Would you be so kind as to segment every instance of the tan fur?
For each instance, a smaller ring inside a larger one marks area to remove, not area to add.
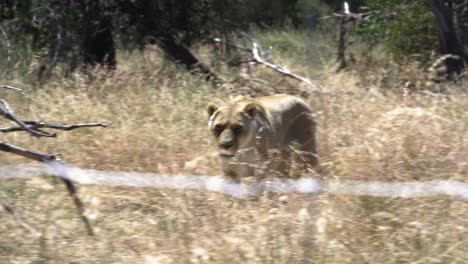
[[[318,162],[316,154],[315,137],[316,124],[313,118],[312,111],[302,99],[293,96],[282,94],[277,95],[256,98],[244,97],[238,97],[231,101],[219,106],[213,103],[208,105],[209,127],[216,140],[224,174],[238,181],[245,176],[252,176],[260,171],[274,171],[283,176],[289,176],[292,152],[300,153],[299,159],[306,167],[315,167]]]

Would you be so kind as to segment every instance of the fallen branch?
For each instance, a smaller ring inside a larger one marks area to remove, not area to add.
[[[262,51],[261,47],[256,39],[244,32],[241,32],[240,35],[250,40],[252,44],[252,48],[248,48],[229,41],[223,40],[220,38],[215,38],[214,41],[220,43],[224,43],[239,49],[240,50],[247,52],[252,56],[252,60],[245,60],[248,62],[252,62],[261,64],[291,78],[295,79],[302,82],[306,84],[313,89],[314,92],[321,92],[320,86],[314,84],[308,79],[299,75],[293,73],[285,67],[271,63],[266,60],[270,57],[271,53],[271,48],[269,51],[265,52]]]

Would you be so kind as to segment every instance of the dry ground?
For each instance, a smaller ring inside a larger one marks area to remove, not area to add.
[[[468,202],[446,197],[407,199],[342,196],[324,192],[317,197],[290,194],[286,204],[264,197],[254,200],[237,200],[214,193],[98,186],[78,186],[97,233],[96,237],[88,237],[61,183],[56,179],[46,176],[41,178],[0,180],[0,197],[14,206],[25,220],[42,234],[37,239],[20,227],[10,215],[0,209],[0,263],[317,263],[466,263],[468,246]],[[111,76],[98,70],[88,75],[76,74],[73,79],[57,78],[39,88],[31,89],[19,79],[9,84],[25,88],[36,103],[30,105],[15,94],[2,94],[21,115],[59,123],[108,122],[109,128],[86,129],[61,133],[57,139],[33,139],[21,134],[2,135],[2,141],[49,153],[61,153],[64,160],[79,167],[105,170],[171,173],[218,174],[219,168],[214,160],[203,160],[196,168],[184,169],[185,162],[213,151],[212,142],[206,127],[206,105],[209,100],[245,93],[261,94],[282,91],[305,95],[306,88],[260,67],[254,73],[255,77],[268,80],[268,84],[246,81],[214,89],[202,81],[162,62],[150,50],[143,59],[139,54],[125,55],[125,61]],[[438,179],[451,179],[467,182],[468,100],[466,83],[450,87],[450,92],[436,94],[415,90],[407,92],[403,89],[404,77],[384,69],[335,73],[325,66],[319,70],[310,68],[301,60],[287,59],[289,53],[283,52],[273,58],[300,74],[317,77],[324,88],[323,96],[311,94],[306,98],[317,111],[319,154],[326,178],[390,181],[422,181]],[[24,160],[1,153],[1,164],[25,163]],[[302,53],[302,46],[296,45],[292,52]],[[295,35],[290,39],[302,38]]]

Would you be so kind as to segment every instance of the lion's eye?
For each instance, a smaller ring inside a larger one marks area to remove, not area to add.
[[[216,134],[220,134],[224,129],[224,126],[220,125],[215,125],[214,130],[214,131]]]
[[[239,134],[242,130],[242,126],[238,125],[240,126],[234,126],[232,129],[234,133]]]

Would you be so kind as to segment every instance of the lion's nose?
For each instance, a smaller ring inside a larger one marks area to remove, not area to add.
[[[228,149],[234,145],[234,142],[230,140],[228,141],[223,141],[219,143],[219,146],[225,149]]]

